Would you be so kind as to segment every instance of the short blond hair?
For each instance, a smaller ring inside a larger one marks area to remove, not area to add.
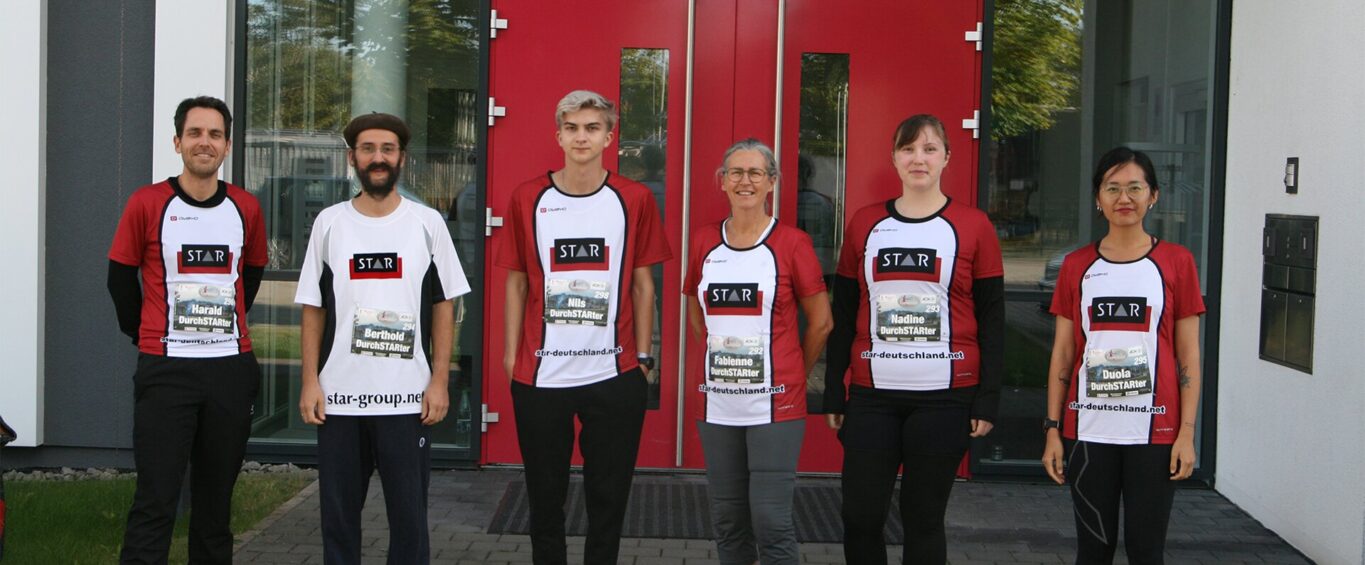
[[[576,90],[567,94],[558,102],[556,112],[556,127],[562,127],[564,118],[567,114],[586,109],[595,109],[601,111],[608,132],[614,130],[618,117],[615,104],[598,93],[587,90]]]

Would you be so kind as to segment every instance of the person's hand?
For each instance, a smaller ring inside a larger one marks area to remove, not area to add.
[[[835,414],[831,413],[826,415],[826,422],[830,429],[837,430],[841,429],[844,422],[844,414]]]
[[[1181,434],[1172,447],[1169,470],[1171,474],[1170,480],[1175,481],[1183,480],[1190,477],[1194,469],[1196,455],[1192,436]]]
[[[299,402],[299,410],[305,424],[320,425],[325,423],[325,397],[316,379],[304,379]]]
[[[1060,434],[1057,430],[1053,429],[1047,431],[1047,437],[1042,458],[1042,463],[1049,477],[1058,484],[1065,484],[1064,463],[1064,451]]]
[[[447,416],[449,405],[449,393],[445,381],[438,382],[434,377],[423,395],[421,415],[421,421],[423,425],[431,426],[442,421]]]
[[[971,432],[970,437],[975,438],[985,437],[993,428],[993,423],[989,421],[977,419],[971,419]]]
[[[503,365],[507,378],[509,382],[513,380],[513,372],[515,365],[516,358],[515,349],[510,349],[504,354]]]

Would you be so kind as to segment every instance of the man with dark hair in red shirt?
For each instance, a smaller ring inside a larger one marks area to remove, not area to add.
[[[122,330],[140,349],[135,377],[134,444],[137,485],[124,536],[121,563],[166,563],[186,463],[191,463],[191,491],[194,507],[189,530],[189,560],[194,563],[231,563],[233,538],[229,526],[231,496],[244,454],[261,373],[252,351],[245,319],[262,278],[267,257],[265,228],[258,200],[243,189],[217,179],[218,170],[230,149],[231,117],[225,102],[205,96],[183,100],[176,111],[174,146],[185,164],[180,175],[138,189],[128,200],[109,252],[108,286]]]

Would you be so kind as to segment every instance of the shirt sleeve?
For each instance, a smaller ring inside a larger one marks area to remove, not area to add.
[[[1053,293],[1052,300],[1049,312],[1055,316],[1072,319],[1075,314],[1077,301],[1076,292],[1076,286],[1073,280],[1074,262],[1071,257],[1067,257],[1064,261],[1059,273]]]
[[[854,217],[847,230],[842,244],[836,269],[836,275],[858,280],[865,249],[864,245],[865,235],[861,219],[862,215],[860,214]]]
[[[249,212],[246,217],[246,228],[243,254],[246,265],[254,267],[264,267],[268,261],[268,253],[266,228],[259,204],[250,207]]]
[[[1187,251],[1183,255],[1182,265],[1180,269],[1179,284],[1174,288],[1175,294],[1175,312],[1177,320],[1204,314],[1206,310],[1199,284],[1199,274],[1192,254]]]
[[[527,268],[525,260],[526,249],[523,240],[529,237],[525,227],[526,221],[523,217],[523,206],[520,197],[520,191],[516,191],[509,202],[505,223],[505,229],[501,230],[500,243],[496,246],[495,259],[496,265],[513,271],[526,272]]]
[[[125,265],[137,267],[141,265],[146,243],[144,236],[146,232],[146,214],[143,203],[144,199],[138,197],[138,193],[134,193],[127,203],[119,222],[108,255],[109,259]]]
[[[321,279],[324,269],[326,260],[325,251],[325,244],[330,232],[330,221],[315,221],[304,258],[296,291],[295,302],[299,304],[319,307],[323,307],[321,287]]]
[[[981,279],[1004,276],[1001,246],[993,224],[983,215],[982,226],[978,233],[977,251],[973,261],[973,279]]]
[[[815,254],[812,241],[809,235],[802,231],[797,230],[792,239],[793,243],[791,251],[788,255],[791,266],[793,288],[797,298],[805,298],[826,291],[822,269],[818,258]]]
[[[638,198],[635,244],[636,251],[633,264],[635,268],[653,265],[673,258],[657,207],[651,193],[643,189],[644,197]]]
[[[697,297],[697,291],[702,275],[703,264],[706,256],[709,252],[705,230],[699,230],[692,242],[692,255],[689,259],[687,271],[681,292],[686,296]]]
[[[439,220],[439,215],[432,213],[433,220],[429,228],[434,234],[433,242],[432,259],[441,282],[441,295],[445,301],[469,293],[471,290],[449,232]]]

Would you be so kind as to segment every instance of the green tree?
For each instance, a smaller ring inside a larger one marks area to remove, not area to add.
[[[997,0],[995,11],[992,77],[992,137],[998,141],[1033,131],[1050,129],[1056,112],[1074,105],[1080,77],[1082,10],[1084,0]]]

